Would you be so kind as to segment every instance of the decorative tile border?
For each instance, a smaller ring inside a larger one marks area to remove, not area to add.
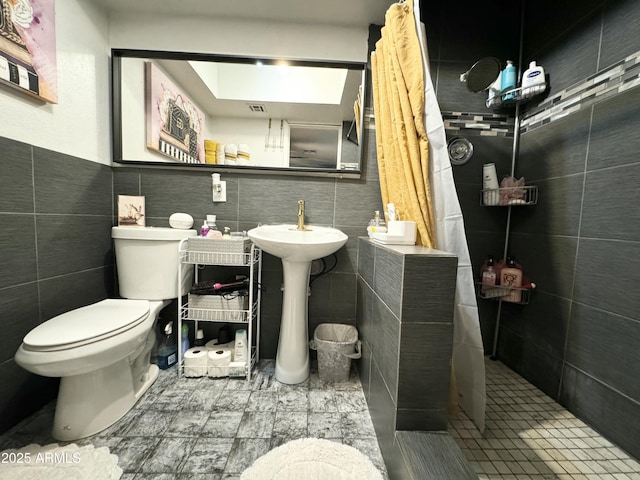
[[[514,133],[514,118],[506,113],[500,114],[496,114],[488,113],[484,114],[461,112],[447,112],[443,111],[442,114],[445,130],[449,133],[461,134],[473,136],[490,136],[513,137]]]
[[[603,70],[588,77],[583,81],[545,99],[533,108],[529,108],[523,115],[519,132],[524,133],[557,120],[599,102],[619,94],[629,89],[640,85],[640,51],[633,54]]]

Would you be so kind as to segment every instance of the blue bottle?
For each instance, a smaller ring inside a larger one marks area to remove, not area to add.
[[[507,60],[507,65],[503,70],[501,76],[501,92],[503,92],[502,100],[505,101],[515,99],[516,95],[515,92],[504,94],[505,91],[511,90],[516,88],[516,79],[517,75],[516,68],[511,60]]]
[[[176,338],[173,334],[173,329],[172,322],[168,322],[161,330],[158,335],[159,339],[157,358],[158,367],[163,370],[169,368],[177,363],[177,343]]]

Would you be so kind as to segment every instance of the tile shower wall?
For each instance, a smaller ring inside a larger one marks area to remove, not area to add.
[[[0,162],[4,168],[0,180],[0,219],[3,226],[0,230],[0,327],[0,382],[3,386],[0,392],[0,431],[4,431],[45,404],[57,394],[57,380],[30,374],[14,363],[13,357],[27,332],[42,322],[60,313],[104,299],[113,293],[113,259],[110,235],[112,220],[112,183],[110,167],[0,137]]]
[[[640,119],[639,59],[640,55],[640,4],[635,0],[594,1],[572,3],[571,8],[549,1],[538,2],[524,13],[526,21],[524,59],[535,59],[549,72],[551,91],[545,100],[528,106],[524,120],[516,173],[539,187],[540,203],[512,220],[511,251],[519,258],[539,287],[529,306],[507,306],[502,317],[499,356],[502,361],[632,455],[640,459],[640,423],[640,390],[638,383],[640,324],[640,219],[637,206],[640,163],[638,159]]]

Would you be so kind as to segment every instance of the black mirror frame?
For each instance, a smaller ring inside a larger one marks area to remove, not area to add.
[[[359,144],[359,170],[348,170],[317,168],[274,167],[258,166],[169,163],[160,163],[123,158],[121,91],[121,80],[122,68],[121,61],[122,57],[141,58],[153,58],[175,60],[214,61],[229,63],[253,63],[260,61],[266,65],[275,65],[283,60],[270,58],[233,56],[212,54],[113,48],[111,52],[111,106],[112,164],[122,166],[150,167],[168,169],[199,169],[211,172],[239,172],[268,174],[313,176],[343,178],[360,178],[363,171],[364,162],[363,147]],[[286,59],[291,65],[302,66],[351,69],[362,71],[362,86],[361,99],[365,98],[367,63],[299,60]],[[361,129],[364,130],[364,105],[360,110],[360,119],[352,124],[359,124]],[[353,142],[353,134],[350,128],[347,139]]]

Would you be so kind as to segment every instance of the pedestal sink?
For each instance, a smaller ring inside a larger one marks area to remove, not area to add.
[[[308,319],[308,298],[307,291],[312,260],[322,258],[335,252],[345,244],[348,238],[343,232],[334,228],[309,225],[303,230],[298,230],[296,225],[290,224],[281,225],[264,225],[247,231],[249,238],[264,251],[282,259],[284,282],[284,290],[280,333],[276,359],[276,379],[285,384],[296,384],[305,380],[309,374]]]

